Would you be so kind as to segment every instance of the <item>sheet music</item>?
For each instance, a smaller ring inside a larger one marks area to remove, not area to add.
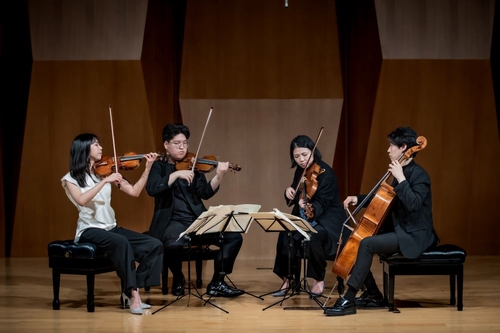
[[[250,213],[258,224],[267,232],[292,231],[305,232],[309,236],[307,233],[317,233],[317,231],[311,226],[309,222],[297,216],[286,213],[281,213],[277,208],[272,212],[266,212]],[[308,239],[302,232],[301,234]]]
[[[208,210],[202,213],[185,231],[181,233],[176,241],[180,240],[183,236],[197,231],[209,221],[216,216],[215,215],[214,211],[219,207],[213,207],[211,206]]]
[[[214,207],[210,207],[209,211],[214,215],[209,222],[204,225],[197,230],[196,234],[199,235],[212,232],[235,232],[246,233],[248,230],[253,218],[249,213],[258,212],[261,206],[262,205],[250,204],[241,204],[239,205],[222,205]],[[228,218],[230,219],[229,221],[225,220]]]
[[[282,219],[286,221],[294,227],[305,239],[309,241],[310,239],[310,237],[308,233],[307,233],[298,226],[287,217],[281,212],[276,208],[273,209],[276,215],[277,216]],[[308,222],[307,225],[309,225]]]

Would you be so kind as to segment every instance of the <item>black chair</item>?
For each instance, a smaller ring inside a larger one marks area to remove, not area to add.
[[[417,259],[408,259],[397,253],[390,255],[379,255],[380,261],[383,265],[383,272],[384,298],[388,305],[389,310],[399,314],[399,310],[394,305],[395,275],[448,275],[450,284],[450,305],[457,305],[457,310],[462,312],[463,306],[463,267],[466,256],[466,252],[461,247],[450,244],[443,244],[431,248],[423,253]],[[455,298],[456,293],[455,284],[458,298]]]
[[[195,262],[196,276],[196,287],[201,288],[203,283],[202,279],[203,261],[208,260],[215,260],[219,254],[220,250],[217,248],[212,248],[208,245],[192,245],[190,251],[188,247],[184,247],[182,254],[182,261],[186,261]],[[168,255],[164,255],[163,260],[162,285],[161,291],[163,295],[167,295],[169,290],[168,285]],[[149,287],[144,289],[149,292],[150,288]]]
[[[73,240],[57,240],[48,244],[49,267],[52,268],[53,292],[54,298],[52,304],[54,310],[60,310],[59,292],[60,288],[60,278],[61,274],[69,274],[86,275],[87,287],[87,312],[94,312],[94,295],[95,275],[115,271],[115,268],[109,257],[93,243],[87,243],[75,244]]]

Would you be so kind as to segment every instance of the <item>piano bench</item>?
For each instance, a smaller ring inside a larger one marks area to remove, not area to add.
[[[54,310],[60,310],[59,292],[60,286],[60,278],[61,274],[69,274],[86,275],[87,287],[87,312],[94,312],[94,293],[95,275],[115,271],[115,267],[109,257],[93,243],[85,243],[75,244],[73,240],[59,240],[51,242],[48,246],[49,266],[52,269],[53,293],[54,297],[52,304]]]
[[[415,259],[408,259],[397,253],[389,255],[379,254],[380,261],[383,265],[383,275],[384,299],[388,305],[390,312],[399,313],[399,310],[394,305],[395,275],[448,275],[450,287],[450,305],[457,305],[457,310],[462,312],[463,306],[463,267],[466,256],[465,250],[458,246],[450,244],[444,244],[430,248]],[[457,298],[455,298],[455,284],[457,287]]]

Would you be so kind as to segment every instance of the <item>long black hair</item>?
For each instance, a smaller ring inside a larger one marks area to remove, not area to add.
[[[305,135],[298,135],[291,141],[290,148],[291,168],[298,166],[294,158],[294,154],[293,152],[295,148],[307,148],[311,150],[312,151],[315,145],[314,141],[312,139]],[[318,148],[315,148],[313,158],[315,163],[319,163],[322,159],[321,153],[320,152]]]
[[[90,146],[94,143],[100,141],[97,135],[89,133],[84,133],[75,137],[72,143],[70,150],[70,174],[78,183],[80,187],[84,187],[88,186],[85,180],[87,174],[90,175],[89,169],[90,161]]]

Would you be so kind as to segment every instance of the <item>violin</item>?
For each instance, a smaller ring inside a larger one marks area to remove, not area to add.
[[[128,152],[123,155],[116,158],[118,161],[118,170],[133,170],[137,168],[142,160],[146,154],[137,154],[134,152]],[[112,173],[116,172],[116,167],[115,158],[110,156],[103,156],[100,161],[95,163],[93,167],[96,174],[101,177],[107,177]],[[164,155],[159,154],[159,158]]]
[[[184,159],[176,163],[176,170],[192,170],[194,164],[194,169],[202,173],[207,173],[213,171],[218,164],[218,162],[214,156],[205,156],[196,160],[196,163],[194,162],[195,158],[195,154],[190,152],[189,151]],[[229,171],[233,172],[241,170],[241,167],[235,164],[229,163]]]

